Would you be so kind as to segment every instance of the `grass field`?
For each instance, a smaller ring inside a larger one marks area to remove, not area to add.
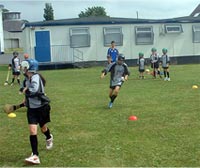
[[[200,64],[194,65],[187,65],[171,66],[171,82],[165,82],[159,79],[154,80],[151,76],[147,75],[145,80],[137,80],[138,72],[136,67],[130,67],[131,73],[129,80],[125,82],[111,110],[107,108],[109,100],[108,96],[109,74],[105,79],[100,80],[100,75],[101,67],[82,69],[59,70],[43,71],[41,72],[47,80],[46,92],[52,101],[51,122],[49,126],[54,137],[54,149],[46,152],[44,136],[39,131],[38,135],[41,166],[48,167],[145,167],[200,167],[200,89],[192,89],[193,84],[200,86],[200,73],[199,75]],[[26,109],[22,108],[16,112],[17,118],[8,118],[6,114],[1,110],[0,115],[0,166],[19,167],[25,166],[24,159],[31,154],[31,150],[29,142],[29,134],[26,116]],[[1,66],[0,73],[0,80],[2,84],[0,87],[0,107],[7,103],[14,104],[20,103],[24,96],[19,94],[17,84],[13,86],[3,86],[6,76],[6,67]],[[138,117],[138,121],[129,121],[127,117],[134,115]]]

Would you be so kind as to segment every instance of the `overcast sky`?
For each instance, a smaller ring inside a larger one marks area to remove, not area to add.
[[[56,20],[58,19],[77,18],[79,13],[83,11],[89,7],[98,6],[104,7],[108,15],[112,17],[132,18],[136,18],[138,13],[139,18],[152,19],[162,19],[178,17],[187,16],[191,14],[193,10],[197,7],[200,2],[200,0],[42,0],[0,0],[0,4],[4,5],[4,7],[10,11],[14,11],[21,12],[21,18],[30,21],[28,22],[40,21],[44,20],[43,16],[44,12],[45,3],[51,3],[54,11],[54,19]]]

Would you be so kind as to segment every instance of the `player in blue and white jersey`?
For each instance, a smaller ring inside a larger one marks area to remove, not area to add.
[[[110,58],[111,56],[112,62],[116,62],[117,58],[119,54],[119,52],[115,47],[115,41],[112,41],[111,43],[111,47],[108,49],[107,54],[107,58]]]

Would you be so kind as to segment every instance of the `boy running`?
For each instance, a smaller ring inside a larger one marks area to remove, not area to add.
[[[165,48],[162,49],[163,54],[161,58],[161,61],[160,62],[162,63],[162,67],[164,71],[164,78],[165,76],[164,80],[166,81],[170,81],[169,72],[169,68],[170,58],[167,54],[167,49]]]
[[[128,67],[124,62],[125,58],[121,53],[118,57],[118,58],[117,62],[116,62],[109,64],[107,68],[103,70],[102,75],[101,73],[101,78],[104,78],[107,73],[110,72],[110,89],[109,93],[110,101],[108,107],[111,108],[112,108],[113,103],[116,98],[118,95],[120,89],[125,80],[127,81],[130,74],[129,69],[128,71]]]

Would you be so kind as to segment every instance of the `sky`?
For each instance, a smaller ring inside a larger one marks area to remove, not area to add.
[[[163,19],[179,17],[186,16],[190,15],[195,8],[200,4],[200,0],[0,0],[0,4],[10,11],[15,12],[21,12],[21,19],[28,20],[29,22],[42,21],[44,20],[43,16],[44,12],[45,3],[51,3],[54,11],[54,20],[62,19],[77,18],[81,11],[85,11],[88,7],[99,6],[104,7],[106,12],[110,17],[131,18],[137,18],[138,13],[138,18],[145,19]]]

